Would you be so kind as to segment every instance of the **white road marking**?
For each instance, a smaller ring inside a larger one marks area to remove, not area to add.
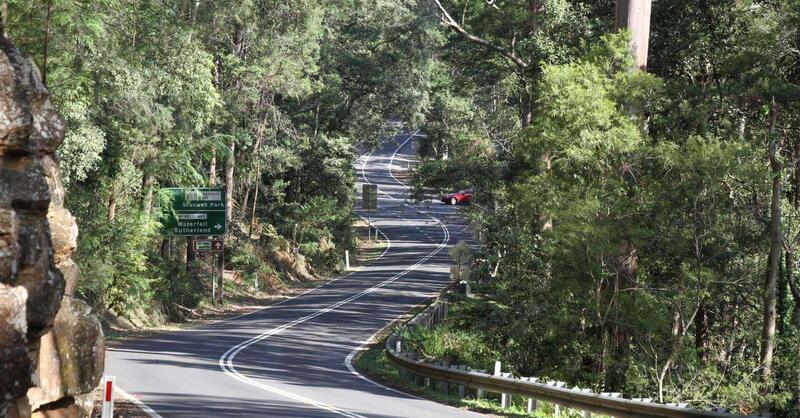
[[[374,286],[316,312],[300,318],[261,334],[232,347],[219,358],[219,366],[225,373],[242,382],[271,392],[289,397],[298,401],[318,407],[344,416],[355,417],[362,417],[362,416],[298,395],[260,383],[243,375],[236,370],[233,361],[238,353],[250,346],[264,340],[285,330],[334,310],[363,296],[373,292],[395,281],[422,264],[445,248],[450,238],[445,226],[445,236],[442,243],[434,250],[418,261],[418,262],[392,277]]]
[[[348,355],[345,359],[345,364],[350,373],[373,385],[389,391],[420,400],[425,400],[425,399],[384,385],[373,380],[365,376],[357,371],[352,364],[352,360],[358,352],[365,350],[365,347],[374,334]],[[393,162],[398,151],[408,143],[412,139],[419,133],[419,128],[397,148],[390,159],[389,166],[389,172],[392,178],[399,184],[406,187],[408,186],[394,176],[392,170]],[[446,232],[447,238],[449,242],[449,230],[446,225],[437,218],[410,206],[411,205],[403,204],[413,209],[419,213],[423,214],[441,225]],[[390,199],[397,200],[385,193]],[[420,230],[418,226],[415,229]]]
[[[348,277],[358,272],[357,270],[348,274],[331,280],[321,285],[308,290],[300,294],[290,297],[258,310],[233,317],[213,322],[212,324],[220,322],[232,320],[267,310],[300,297],[317,290],[326,285]],[[118,385],[114,389],[117,391],[129,400],[134,403],[144,412],[150,416],[150,418],[164,418],[156,412],[142,401],[137,398],[133,395],[125,391]],[[379,231],[387,241],[387,246],[384,250],[375,260],[382,258],[388,251],[391,247],[391,242],[380,229]],[[110,351],[114,351],[114,349],[109,349]],[[357,415],[353,417],[362,417]]]
[[[137,398],[129,393],[125,391],[118,386],[115,386],[115,391],[121,395],[127,400],[134,404],[143,412],[151,418],[164,418],[156,412]]]
[[[232,347],[221,356],[218,363],[220,367],[225,373],[242,382],[267,391],[285,396],[298,401],[344,416],[361,418],[365,417],[318,401],[260,383],[243,375],[237,371],[233,363],[237,354],[251,345],[264,340],[285,330],[336,309],[359,298],[395,281],[416,268],[445,248],[449,241],[449,231],[444,223],[432,216],[425,214],[441,226],[445,234],[443,241],[439,246],[417,262],[396,275],[368,289],[316,312],[261,334]],[[418,130],[399,146],[393,155],[389,168],[390,175],[400,184],[404,185],[391,173],[391,162],[394,158],[398,150],[415,136]],[[365,167],[372,153],[371,151],[365,158],[361,168],[363,179],[367,184],[371,184],[366,176]],[[379,258],[386,254],[392,242],[382,231],[378,230],[385,238],[389,244]],[[374,384],[378,384],[358,374],[350,364],[349,369],[358,376]],[[398,200],[386,193],[381,192],[393,200]],[[404,206],[411,207],[405,203]]]
[[[357,371],[352,364],[354,356],[358,353],[366,350],[366,346],[371,338],[362,342],[360,346],[348,354],[345,360],[345,364],[350,373],[371,384],[386,390],[419,400],[423,400],[425,399],[420,397],[392,388],[384,385],[371,379]]]

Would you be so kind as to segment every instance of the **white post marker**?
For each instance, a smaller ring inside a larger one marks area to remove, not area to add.
[[[508,394],[503,393],[501,396],[501,407],[504,409],[510,407],[511,400],[511,396]],[[511,377],[511,373],[506,372],[501,374],[502,377]]]
[[[345,267],[346,267],[345,271],[349,271],[350,270],[349,251],[350,250],[345,250]]]
[[[477,394],[476,394],[478,399],[482,399],[485,398],[485,390],[481,388],[477,388]],[[479,370],[476,372],[481,373],[486,373],[486,370]]]
[[[502,366],[501,361],[495,361],[494,376],[499,377],[504,377],[502,371]],[[508,394],[502,393],[501,396],[501,408],[506,409],[509,405],[510,398]]]
[[[102,411],[101,418],[113,418],[114,394],[115,380],[114,376],[107,375],[103,377],[102,383],[103,385],[103,390]]]

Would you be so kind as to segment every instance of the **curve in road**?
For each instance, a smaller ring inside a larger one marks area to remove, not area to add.
[[[469,239],[469,230],[457,222],[447,225],[439,219],[454,218],[454,209],[435,204],[413,206],[405,202],[407,187],[394,177],[395,159],[412,159],[415,155],[413,134],[393,138],[361,161],[360,171],[364,182],[377,184],[380,192],[379,208],[369,216],[391,244],[378,259],[363,269],[327,283],[298,296],[253,313],[184,331],[164,333],[128,342],[108,352],[106,370],[136,399],[146,404],[154,416],[173,417],[225,417],[240,416],[304,417],[455,417],[480,415],[425,400],[382,386],[356,373],[349,361],[367,340],[384,326],[448,284],[450,261],[444,249],[459,239]]]

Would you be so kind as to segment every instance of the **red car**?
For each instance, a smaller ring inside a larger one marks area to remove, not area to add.
[[[468,189],[466,190],[462,190],[455,193],[449,194],[444,196],[440,199],[443,203],[451,205],[463,204],[467,204],[472,200],[473,194],[473,190]]]

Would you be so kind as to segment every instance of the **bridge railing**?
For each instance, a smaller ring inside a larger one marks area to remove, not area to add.
[[[557,417],[565,409],[582,411],[583,417],[590,417],[594,414],[619,418],[625,417],[648,418],[662,417],[675,418],[713,417],[718,418],[744,417],[721,409],[705,410],[694,409],[685,404],[661,404],[646,398],[625,399],[620,393],[596,393],[589,389],[569,388],[562,382],[541,381],[534,377],[513,376],[509,373],[503,373],[500,362],[496,362],[493,373],[423,357],[416,353],[406,350],[402,338],[403,331],[411,327],[433,327],[447,317],[450,305],[449,294],[452,287],[403,325],[396,328],[385,341],[385,347],[388,358],[400,368],[401,375],[414,381],[419,385],[427,385],[446,393],[457,392],[460,397],[465,397],[468,388],[476,390],[479,398],[489,392],[501,394],[501,406],[505,408],[510,404],[512,395],[527,398],[528,412],[535,410],[539,401],[553,403]]]

